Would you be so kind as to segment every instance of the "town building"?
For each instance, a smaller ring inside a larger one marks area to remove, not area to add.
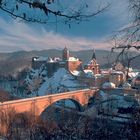
[[[99,74],[101,73],[100,69],[100,65],[98,64],[96,58],[95,51],[93,48],[93,53],[92,58],[87,65],[84,66],[84,69],[87,70],[91,70],[92,71],[94,75]]]
[[[109,76],[109,81],[115,84],[116,87],[121,86],[123,85],[126,79],[124,73],[121,71],[112,71]]]

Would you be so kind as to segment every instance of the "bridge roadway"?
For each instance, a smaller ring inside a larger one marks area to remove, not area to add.
[[[57,94],[54,94],[43,96],[29,98],[16,100],[3,102],[4,103],[0,103],[0,110],[6,111],[10,111],[8,110],[13,109],[18,113],[28,112],[33,111],[37,116],[41,114],[44,110],[52,104],[60,100],[67,99],[69,99],[73,101],[77,106],[81,107],[87,105],[88,101],[89,101],[90,97],[94,96],[97,93],[98,89],[96,88],[92,88],[94,89],[86,89],[74,91],[61,93]]]

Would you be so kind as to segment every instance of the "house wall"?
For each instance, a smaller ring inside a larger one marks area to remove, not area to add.
[[[120,85],[124,83],[125,79],[123,75],[121,74],[122,75],[118,74],[114,75],[111,74],[109,77],[109,81],[113,83],[118,87]]]
[[[82,63],[79,59],[79,61],[67,61],[66,65],[66,69],[70,70],[68,71],[81,70],[82,68]]]

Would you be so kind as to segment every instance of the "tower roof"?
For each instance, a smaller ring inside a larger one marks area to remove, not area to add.
[[[69,49],[65,46],[64,50],[68,50]]]
[[[93,51],[92,59],[96,59],[95,50],[94,48]]]

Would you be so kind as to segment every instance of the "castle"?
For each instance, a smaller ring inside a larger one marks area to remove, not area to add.
[[[62,52],[62,58],[54,57],[56,58],[46,57],[33,57],[32,60],[32,68],[35,69],[39,69],[42,65],[46,66],[47,71],[55,72],[58,68],[63,67],[69,71],[69,72],[76,71],[82,71],[83,69],[87,70],[91,70],[94,74],[99,74],[100,72],[99,64],[98,64],[96,60],[95,51],[93,51],[92,61],[91,59],[90,62],[90,63],[84,66],[84,69],[82,66],[82,61],[78,58],[71,55],[67,47],[65,47]]]

